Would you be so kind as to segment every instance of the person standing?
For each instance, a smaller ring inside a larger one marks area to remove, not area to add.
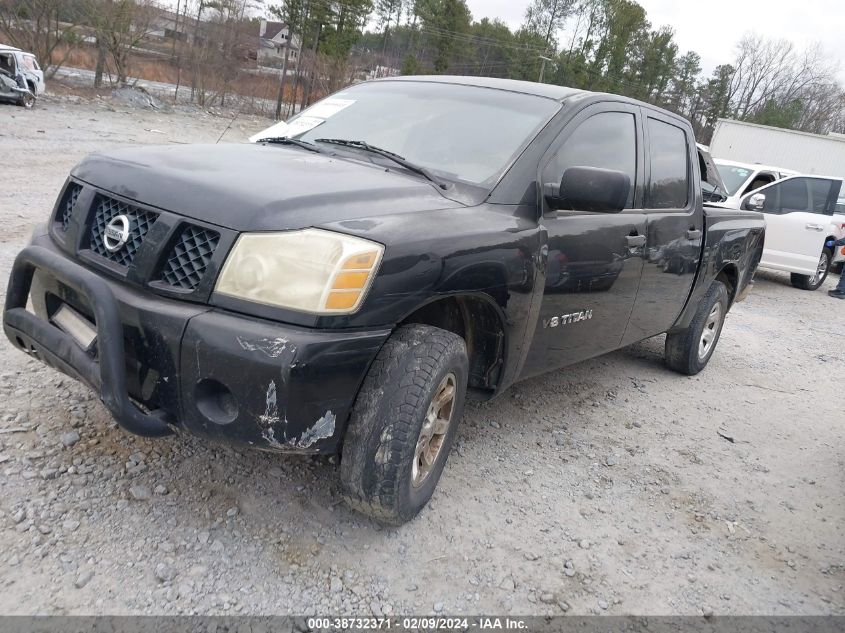
[[[829,296],[840,299],[845,299],[845,269],[843,269],[840,274],[840,280],[836,287],[832,290],[828,291]],[[833,243],[834,248],[845,246],[845,237],[841,238]]]

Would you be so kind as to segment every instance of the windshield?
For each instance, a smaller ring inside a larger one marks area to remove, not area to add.
[[[717,168],[724,184],[729,194],[731,195],[735,194],[752,173],[752,170],[743,167],[720,164],[717,163]]]
[[[252,138],[288,136],[313,143],[319,139],[341,139],[359,141],[397,154],[408,161],[449,179],[482,185],[494,184],[516,156],[560,107],[560,103],[552,99],[492,89],[431,82],[381,81],[353,86],[315,104],[287,122],[270,128]]]

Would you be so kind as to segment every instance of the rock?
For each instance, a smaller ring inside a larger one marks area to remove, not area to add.
[[[207,544],[210,538],[210,533],[207,531],[200,531],[197,535],[197,541],[203,545]]]
[[[177,575],[177,571],[174,566],[168,563],[158,563],[154,570],[154,577],[161,583],[173,581]]]
[[[162,496],[167,494],[168,493],[168,489],[163,485],[162,484],[158,484],[154,489],[154,493],[157,495]]]
[[[573,577],[576,573],[574,569],[572,568],[565,568],[564,570],[564,574],[568,577]]]
[[[437,613],[441,613],[444,609],[444,603],[442,602],[438,602],[433,605],[433,610]]]
[[[42,479],[49,480],[55,479],[59,477],[60,471],[56,468],[44,468],[40,473]]]
[[[613,466],[617,464],[617,459],[614,455],[610,454],[605,460],[605,464],[608,466]]]
[[[62,434],[60,438],[61,443],[66,447],[71,447],[75,444],[80,440],[80,436],[77,431],[73,430]]]
[[[12,514],[12,519],[15,524],[19,524],[26,519],[26,511],[24,508],[20,508]]]
[[[579,547],[582,549],[589,549],[591,546],[591,542],[587,539],[581,539],[579,542]]]
[[[38,526],[38,529],[40,533],[45,535],[49,534],[53,531],[52,530],[49,526],[43,524]]]
[[[540,596],[540,602],[547,604],[555,604],[556,600],[554,595],[550,593],[542,593]]]
[[[342,593],[343,589],[343,583],[341,579],[337,577],[332,577],[330,581],[330,592],[333,594],[337,594]]]
[[[488,422],[490,426],[495,429],[500,429],[501,427],[499,423],[493,420],[492,420]]]
[[[566,612],[571,608],[569,604],[563,600],[559,600],[557,604],[560,609],[565,613]]]
[[[607,610],[609,606],[607,602],[603,599],[599,599],[597,603],[599,607],[603,610]]]
[[[129,487],[129,492],[132,498],[136,500],[148,500],[152,498],[152,492],[148,486],[140,484],[137,484]]]
[[[515,584],[512,576],[508,575],[503,578],[499,583],[498,587],[507,591],[513,591],[515,588]]]
[[[62,530],[65,532],[74,532],[80,526],[80,522],[72,519],[67,519],[62,524]]]
[[[89,569],[84,570],[78,575],[74,584],[76,588],[80,589],[87,585],[94,576],[94,572]]]
[[[524,558],[529,561],[535,561],[539,559],[541,557],[536,552],[530,551],[528,552],[524,552]]]
[[[237,507],[233,506],[234,507],[229,508],[226,513],[227,517],[233,517],[237,515],[239,511]]]

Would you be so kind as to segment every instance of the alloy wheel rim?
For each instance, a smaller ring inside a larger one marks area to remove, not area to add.
[[[719,331],[721,317],[722,307],[720,303],[716,303],[711,310],[705,323],[700,339],[698,354],[699,360],[704,360],[711,352]]]
[[[425,419],[416,444],[414,458],[412,466],[412,485],[417,489],[426,480],[437,461],[446,439],[452,420],[453,415],[457,381],[454,373],[449,373],[443,379],[436,390],[427,410]]]
[[[813,277],[812,282],[813,285],[819,284],[824,277],[828,267],[827,258],[825,254],[822,254],[819,261],[817,268],[816,275]]]

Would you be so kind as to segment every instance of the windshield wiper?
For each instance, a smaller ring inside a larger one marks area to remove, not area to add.
[[[449,186],[439,180],[426,168],[415,164],[395,153],[385,149],[370,145],[364,141],[342,139],[320,138],[316,142],[355,148],[364,150],[387,158],[398,164],[411,172],[419,174],[433,183],[442,189],[448,189]]]
[[[256,142],[261,143],[266,143],[296,146],[317,153],[324,153],[321,149],[312,143],[289,137],[269,137],[260,139]]]

